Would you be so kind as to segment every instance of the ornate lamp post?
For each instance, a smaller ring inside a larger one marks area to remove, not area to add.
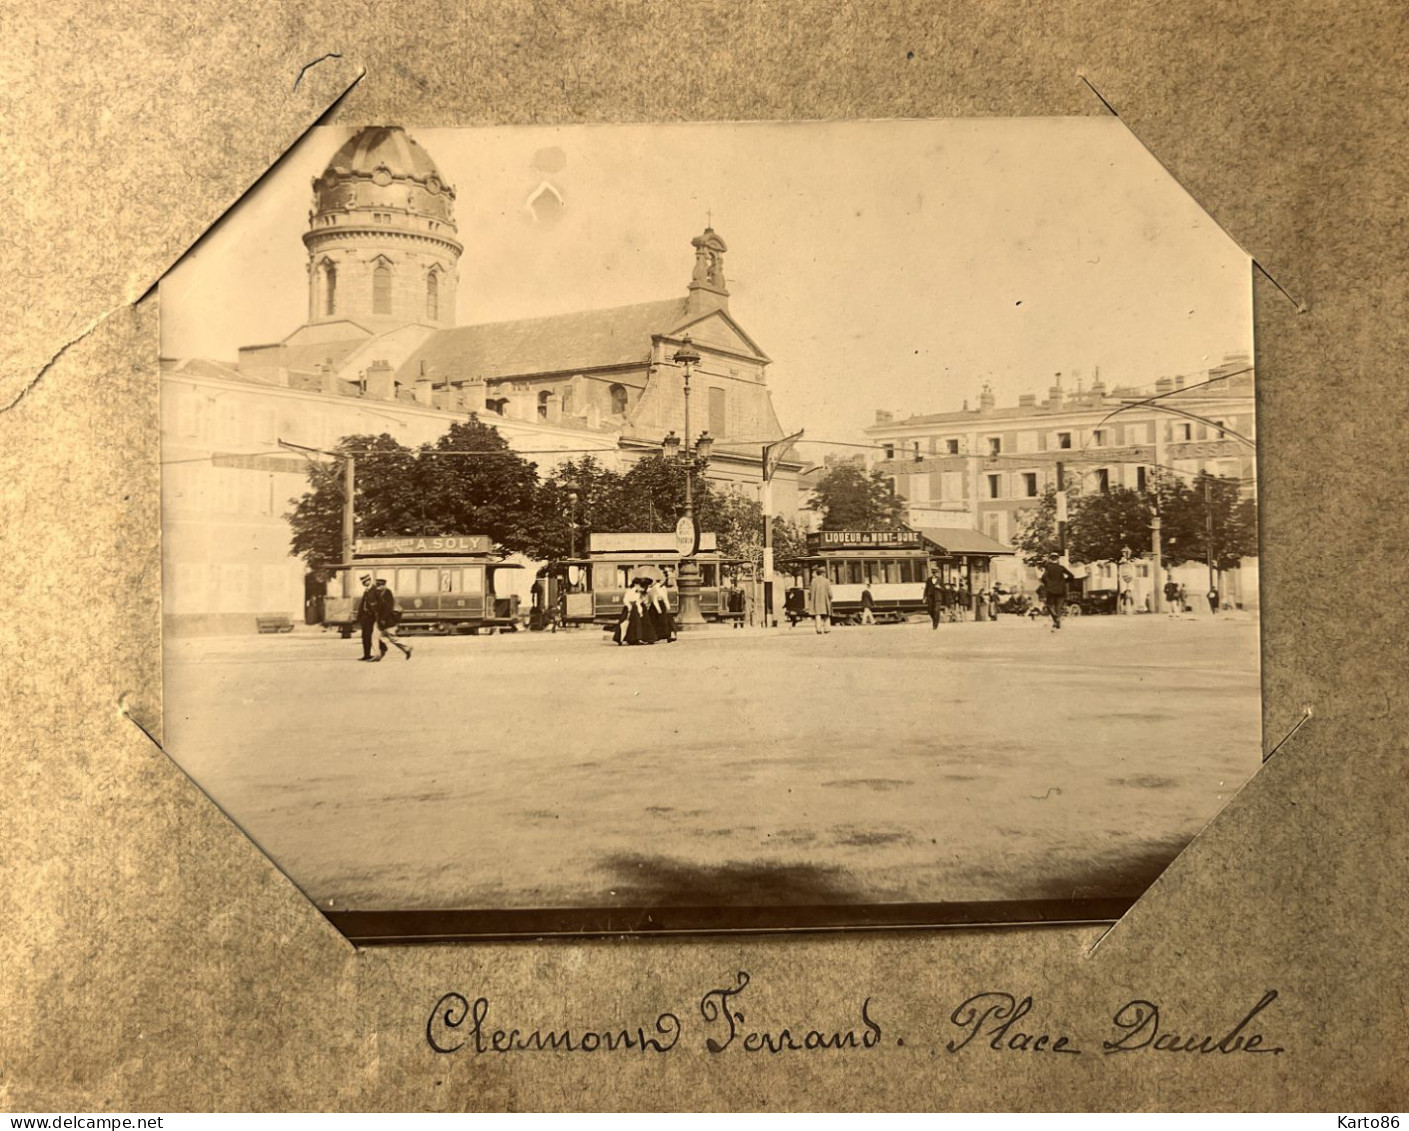
[[[677,525],[677,543],[681,556],[679,573],[680,606],[677,624],[682,629],[697,628],[706,624],[700,609],[700,569],[696,557],[699,547],[699,534],[693,510],[693,480],[695,472],[704,468],[707,463],[712,443],[708,433],[702,433],[692,447],[690,440],[690,383],[693,367],[701,361],[701,356],[694,348],[691,338],[687,334],[672,360],[683,367],[684,383],[684,442],[672,431],[663,439],[662,449],[666,459],[683,459],[686,474],[684,513]]]

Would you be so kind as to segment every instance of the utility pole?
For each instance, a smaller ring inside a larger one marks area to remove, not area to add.
[[[353,581],[351,564],[354,550],[355,528],[354,511],[355,457],[348,453],[345,457],[344,480],[344,497],[342,521],[342,561],[348,567],[342,571],[342,596],[347,599],[353,595],[352,583]]]
[[[1208,566],[1209,582],[1209,591],[1216,590],[1213,548],[1213,519],[1212,502],[1211,479],[1205,471],[1204,478],[1204,498],[1206,515],[1205,528],[1205,553]]]
[[[1160,499],[1159,494],[1159,478],[1163,463],[1163,438],[1165,422],[1157,418],[1154,422],[1155,441],[1154,446],[1155,455],[1150,480],[1151,510],[1152,611],[1156,614],[1163,612],[1163,600]]]

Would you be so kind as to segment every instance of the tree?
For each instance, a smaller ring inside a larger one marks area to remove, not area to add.
[[[345,436],[334,449],[341,455],[353,454],[356,459],[354,500],[355,530],[358,537],[409,535],[487,534],[503,552],[535,549],[538,539],[536,466],[514,453],[495,429],[474,419],[455,423],[434,443],[412,450],[386,434]],[[313,567],[339,562],[342,556],[343,462],[309,465],[310,488],[286,516],[292,529],[291,550]]]
[[[1161,521],[1161,555],[1164,566],[1208,561],[1207,515],[1213,514],[1213,555],[1217,568],[1234,568],[1242,558],[1257,556],[1257,516],[1255,499],[1243,496],[1239,481],[1200,473],[1192,483],[1180,475],[1162,475],[1157,490]],[[1073,563],[1119,560],[1126,545],[1137,557],[1150,552],[1150,495],[1117,486],[1108,492],[1081,495],[1074,489],[1068,489],[1068,551]],[[1015,545],[1030,565],[1057,551],[1055,490],[1049,487],[1034,508],[1025,514]]]
[[[1072,505],[1068,526],[1068,543],[1072,562],[1084,563],[1120,560],[1126,548],[1138,556],[1150,548],[1151,519],[1149,501],[1144,494],[1129,488],[1117,486],[1105,492],[1077,496]]]
[[[838,464],[822,475],[806,505],[806,509],[822,512],[822,530],[883,530],[904,528],[907,507],[905,500],[894,493],[889,480],[879,469],[868,472],[857,463]]]
[[[775,561],[781,561],[804,556],[807,550],[805,533],[797,523],[780,515],[772,519],[772,542]]]
[[[1257,511],[1255,499],[1243,496],[1240,480],[1200,472],[1192,483],[1182,478],[1166,477],[1160,488],[1162,535],[1166,565],[1176,565],[1186,562],[1209,562],[1210,552],[1216,568],[1234,568],[1244,558],[1257,556]],[[1209,514],[1212,518],[1212,546],[1209,545]]]

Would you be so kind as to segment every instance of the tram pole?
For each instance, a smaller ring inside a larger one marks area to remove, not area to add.
[[[355,533],[354,502],[355,472],[355,457],[348,453],[344,458],[344,496],[342,520],[342,561],[348,566],[343,571],[342,596],[347,599],[353,595],[353,580],[351,564],[353,556]]]

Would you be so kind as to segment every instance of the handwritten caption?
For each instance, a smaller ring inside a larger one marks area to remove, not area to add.
[[[747,1019],[744,996],[752,978],[740,970],[733,985],[708,989],[697,1003],[699,1035],[687,1034],[687,1023],[674,1010],[659,1010],[648,1020],[633,1024],[547,1027],[520,1019],[500,1019],[488,997],[447,992],[437,1001],[426,1022],[425,1037],[434,1053],[484,1055],[535,1052],[667,1054],[698,1038],[707,1054],[757,1053],[774,1054],[837,1051],[860,1055],[881,1047],[926,1046],[926,1041],[906,1041],[868,995],[839,1020],[760,1025]],[[1078,1056],[1085,1054],[1167,1053],[1220,1056],[1283,1053],[1262,1031],[1279,993],[1268,989],[1252,1007],[1231,1012],[1226,1021],[1174,1018],[1149,999],[1132,999],[1118,1006],[1099,1022],[1075,1032],[1043,1021],[1033,997],[992,990],[972,994],[943,1016],[938,1046],[949,1054]]]

